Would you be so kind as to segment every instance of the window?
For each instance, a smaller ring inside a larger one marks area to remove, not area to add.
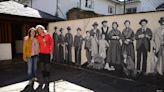
[[[86,0],[86,2],[85,7],[90,8],[94,9],[93,8],[94,0]]]
[[[137,7],[133,8],[127,8],[126,11],[128,13],[136,13],[137,11]]]
[[[108,6],[108,13],[113,13],[113,8],[110,6]]]

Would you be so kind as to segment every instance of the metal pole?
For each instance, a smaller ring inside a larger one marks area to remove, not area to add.
[[[80,4],[79,8],[81,9],[81,0],[79,0]]]
[[[54,15],[58,16],[58,0],[56,0],[56,14]]]
[[[126,12],[126,0],[124,0],[124,15]]]

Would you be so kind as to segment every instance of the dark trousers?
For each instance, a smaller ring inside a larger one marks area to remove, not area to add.
[[[87,61],[89,64],[91,61],[91,51],[88,50],[90,49],[86,49],[86,53]]]
[[[67,56],[66,61],[68,63],[72,62],[72,47],[70,46],[66,46],[67,51],[66,56]]]
[[[146,72],[147,64],[147,52],[148,52],[144,45],[141,45],[139,49],[137,51],[137,70],[140,70],[141,65],[140,67],[141,63],[141,56],[142,58],[142,62],[143,60],[142,67],[142,72],[146,73],[144,72]]]
[[[40,69],[42,74],[42,77],[45,78],[49,78],[50,76],[50,54],[44,54],[40,53],[39,56]]]
[[[81,65],[81,47],[75,47],[75,62],[77,65]]]
[[[64,47],[61,45],[59,45],[59,50],[58,53],[59,51],[58,55],[59,53],[58,58],[59,63],[64,63]]]

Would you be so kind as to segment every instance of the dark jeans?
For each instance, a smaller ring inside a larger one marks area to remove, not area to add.
[[[44,54],[40,53],[39,56],[40,69],[41,69],[43,79],[44,78],[49,78],[50,76],[50,66],[51,68],[50,63],[50,54]]]
[[[142,72],[146,73],[144,72],[146,72],[147,64],[147,54],[148,52],[144,45],[141,45],[139,49],[137,51],[137,70],[140,70],[141,65],[140,67],[141,63],[141,56],[142,58],[142,62],[143,60],[142,67]]]
[[[27,59],[28,71],[28,78],[29,80],[35,77],[36,77],[37,66],[38,56],[36,54],[35,56],[31,56],[31,57]]]
[[[81,47],[75,47],[75,62],[77,65],[81,65]]]

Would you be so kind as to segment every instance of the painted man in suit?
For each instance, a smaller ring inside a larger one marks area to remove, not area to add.
[[[53,62],[58,62],[57,59],[58,55],[57,57],[58,53],[58,40],[59,36],[57,32],[57,27],[54,27],[54,31],[55,30],[53,34],[54,45],[53,56]]]
[[[142,65],[142,71],[140,71],[144,74],[146,74],[147,62],[147,55],[149,51],[150,53],[150,41],[152,38],[152,33],[151,29],[146,27],[146,26],[148,22],[146,19],[142,19],[139,23],[141,26],[142,27],[138,29],[135,35],[136,41],[137,58],[137,69],[140,70],[141,68],[141,61],[143,62]],[[142,61],[141,59],[142,57]]]
[[[162,75],[164,74],[164,17],[161,17],[159,21],[160,25],[160,27],[159,28],[155,30],[153,37],[153,47],[155,55],[157,59],[155,62],[156,62],[154,66],[155,66],[154,69],[155,71],[153,72],[158,73]],[[157,72],[157,64],[160,64],[161,68],[162,71]]]
[[[77,33],[74,38],[74,42],[75,52],[75,61],[76,65],[80,66],[81,64],[81,51],[83,39],[82,35],[80,33],[81,29],[79,28],[77,28]]]
[[[107,39],[109,31],[109,27],[107,25],[107,21],[105,20],[103,21],[102,22],[101,33],[104,34],[105,34],[105,40],[108,40],[108,37]]]
[[[60,30],[60,34],[58,39],[58,43],[59,49],[58,54],[59,58],[58,56],[59,62],[60,63],[64,63],[64,39],[63,30],[65,29],[61,28]]]
[[[84,48],[86,51],[87,62],[90,63],[91,61],[91,39],[89,31],[86,31],[85,43],[85,47]]]
[[[66,61],[67,63],[71,63],[72,61],[72,53],[73,39],[73,35],[71,33],[71,28],[69,26],[67,27],[68,33],[66,33],[65,37],[66,51],[68,51],[64,54],[66,54]]]

